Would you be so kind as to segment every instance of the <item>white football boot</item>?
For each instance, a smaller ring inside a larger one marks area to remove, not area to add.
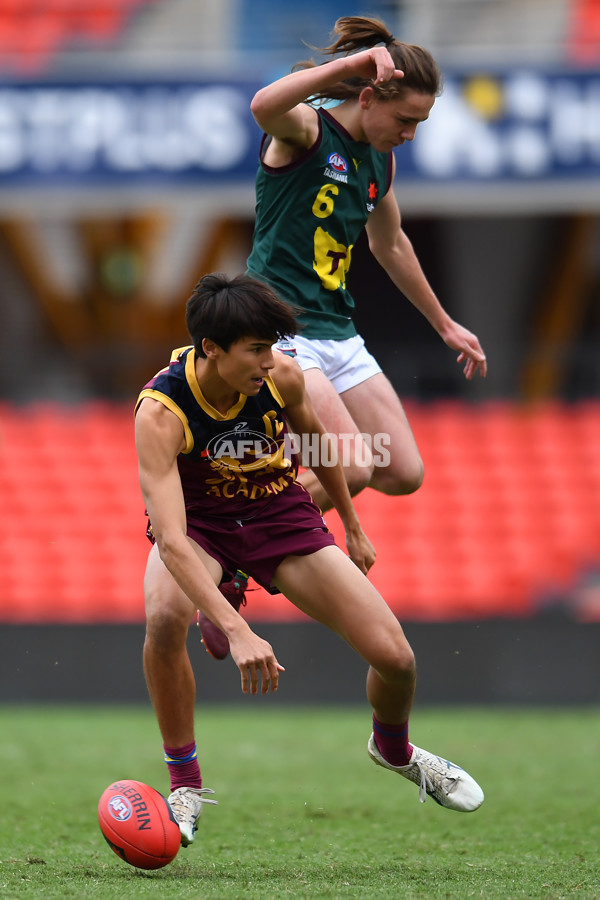
[[[198,820],[202,812],[202,805],[205,803],[217,805],[218,801],[204,797],[203,794],[214,794],[213,790],[205,788],[198,789],[189,787],[180,787],[171,793],[167,800],[176,819],[181,832],[181,845],[186,847],[193,842]]]
[[[409,764],[402,766],[393,766],[383,758],[371,733],[368,745],[368,754],[376,764],[397,773],[419,785],[419,800],[424,803],[428,794],[439,804],[450,809],[464,812],[473,811],[480,807],[484,800],[483,791],[474,779],[462,768],[442,758],[414,746]]]

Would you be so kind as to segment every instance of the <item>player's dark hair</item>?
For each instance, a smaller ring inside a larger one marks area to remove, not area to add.
[[[248,275],[239,275],[232,278],[220,273],[205,275],[196,285],[186,305],[186,324],[197,354],[205,358],[202,343],[204,338],[212,340],[226,352],[235,341],[250,337],[274,342],[296,334],[299,328],[293,307],[281,301],[272,288],[265,283]]]
[[[327,56],[347,55],[381,44],[386,46],[397,69],[404,71],[404,77],[376,85],[370,79],[354,77],[330,86],[307,99],[312,102],[335,100],[343,101],[357,97],[365,87],[371,87],[378,100],[400,99],[408,90],[432,96],[439,96],[443,86],[441,71],[433,56],[424,48],[396,40],[382,21],[374,18],[355,16],[338,18],[331,36],[336,38],[327,48],[313,47]],[[317,64],[312,59],[297,63],[292,71],[313,67]]]

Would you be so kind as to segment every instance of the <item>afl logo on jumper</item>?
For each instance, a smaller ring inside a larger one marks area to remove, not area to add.
[[[334,170],[340,173],[344,173],[348,171],[348,165],[344,158],[340,154],[336,153],[332,153],[328,158],[327,162]]]
[[[332,152],[327,159],[327,166],[325,167],[324,174],[332,179],[346,183],[348,179],[348,163],[338,152]]]
[[[247,427],[247,423],[243,423],[244,429],[237,426],[232,430],[215,436],[209,441],[201,456],[210,460],[213,467],[220,469],[229,469],[236,472],[248,472],[263,468],[269,463],[274,461],[280,452],[280,447],[278,442],[257,431],[254,431]]]

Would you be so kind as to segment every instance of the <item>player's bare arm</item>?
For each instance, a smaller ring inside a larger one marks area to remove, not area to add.
[[[350,495],[341,465],[337,460],[334,465],[322,465],[319,457],[311,462],[311,467],[330,498],[341,519],[345,529],[348,553],[357,566],[366,574],[376,559],[373,546],[363,531]],[[275,354],[275,365],[271,374],[285,404],[285,416],[292,431],[297,434],[319,435],[331,440],[317,415],[311,400],[305,389],[303,372],[295,361],[282,354]],[[335,447],[330,443],[329,459],[334,460]]]
[[[382,47],[375,47],[310,68],[301,69],[279,79],[258,91],[251,103],[251,111],[259,127],[278,141],[284,142],[299,148],[310,148],[318,136],[318,118],[315,110],[304,102],[308,97],[340,81],[355,76],[371,78],[375,84],[403,77],[403,73],[396,69],[388,51]]]
[[[151,398],[145,398],[141,403],[136,416],[135,431],[141,489],[162,561],[179,586],[190,600],[190,616],[197,607],[226,634],[230,642],[232,656],[241,672],[243,692],[257,693],[259,676],[262,682],[262,693],[267,692],[270,684],[273,691],[277,689],[279,673],[281,669],[269,644],[254,633],[242,617],[236,612],[219,591],[206,567],[195,552],[186,533],[186,519],[184,499],[176,459],[185,446],[183,426],[179,418],[161,403]]]
[[[459,353],[457,361],[464,364],[464,375],[469,380],[479,371],[483,378],[487,373],[487,360],[478,339],[474,334],[452,319],[443,308],[428,282],[410,241],[402,227],[400,211],[391,187],[369,218],[366,227],[370,250],[396,286],[425,317],[447,345]]]

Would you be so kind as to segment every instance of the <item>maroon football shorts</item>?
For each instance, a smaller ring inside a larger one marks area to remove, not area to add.
[[[334,537],[328,529],[321,512],[308,493],[299,483],[295,482],[283,491],[275,495],[253,516],[237,519],[202,515],[200,509],[195,516],[193,510],[187,510],[187,534],[228,572],[232,575],[239,569],[250,576],[259,584],[269,591],[275,571],[283,560],[290,555],[302,556],[310,554],[335,543]]]

